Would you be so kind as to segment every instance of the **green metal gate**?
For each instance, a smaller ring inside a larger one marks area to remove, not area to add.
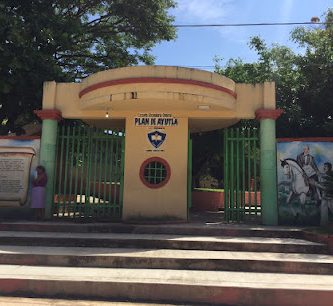
[[[225,129],[224,134],[224,213],[226,221],[234,221],[238,222],[246,220],[250,220],[260,215],[261,208],[260,203],[259,158],[259,138],[257,129],[243,128],[236,128],[232,129]]]
[[[57,160],[55,172],[56,176],[54,188],[55,193],[53,211],[54,216],[61,218],[98,218],[111,220],[121,218],[122,213],[124,158],[124,132],[112,130],[92,128],[84,126],[59,126],[57,142]]]
[[[188,158],[187,177],[187,202],[188,212],[189,214],[189,210],[192,206],[192,140],[190,132],[188,132]]]

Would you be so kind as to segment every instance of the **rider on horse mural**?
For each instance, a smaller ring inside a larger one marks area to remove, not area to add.
[[[316,187],[316,183],[318,183],[319,170],[316,164],[315,159],[310,153],[310,150],[309,145],[305,145],[303,149],[303,152],[297,156],[297,162],[304,171],[307,176],[312,197],[316,201],[317,205],[321,205],[320,204],[321,197],[319,191]]]

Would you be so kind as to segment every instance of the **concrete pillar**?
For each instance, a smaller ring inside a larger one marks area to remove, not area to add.
[[[40,159],[39,164],[45,167],[48,178],[48,182],[46,188],[45,216],[46,219],[50,219],[52,216],[52,206],[54,203],[54,191],[53,189],[54,183],[56,156],[56,143],[57,135],[58,121],[61,120],[61,113],[57,110],[39,110],[35,112],[39,118],[43,119],[40,153]]]
[[[282,114],[282,110],[277,109],[273,110],[265,109],[260,109],[256,111],[256,119],[260,121],[260,182],[261,199],[262,219],[263,225],[278,225],[277,193],[277,177],[276,154],[276,135],[275,128],[276,119]]]

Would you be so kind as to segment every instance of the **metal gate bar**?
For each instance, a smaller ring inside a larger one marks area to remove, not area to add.
[[[190,132],[188,132],[188,158],[187,177],[187,203],[188,211],[192,206],[192,140]]]
[[[225,129],[224,134],[224,204],[225,220],[238,222],[243,221],[246,215],[259,215],[261,210],[260,201],[260,193],[258,189],[258,176],[259,162],[258,158],[259,142],[258,132],[256,129],[242,128]]]
[[[97,218],[120,219],[122,213],[124,158],[124,132],[120,131],[100,129],[81,126],[61,126],[58,133],[57,146],[56,178],[54,188],[55,192],[54,203],[54,216],[61,218]]]

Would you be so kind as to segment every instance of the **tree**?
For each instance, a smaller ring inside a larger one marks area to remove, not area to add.
[[[163,40],[172,40],[175,36],[175,30],[172,26],[173,18],[166,12],[176,4],[172,0],[51,0],[0,0],[0,125],[4,131],[15,129],[15,122],[20,114],[32,114],[33,110],[41,107],[42,83],[47,80],[66,81],[75,81],[97,71],[111,68],[134,65],[141,63],[152,64],[154,59],[150,52],[152,47],[157,43]]]
[[[254,83],[261,83],[267,81],[274,81],[276,84],[276,91],[277,107],[284,109],[284,113],[277,123],[282,123],[278,129],[279,136],[289,134],[290,136],[290,130],[297,131],[300,115],[300,109],[298,105],[299,80],[299,76],[298,68],[295,64],[297,57],[292,50],[284,46],[274,45],[269,49],[263,41],[258,37],[253,37],[250,41],[250,48],[255,49],[258,54],[258,61],[254,63],[245,63],[239,59],[233,59],[229,60],[225,68],[219,68],[218,72],[232,78],[235,82]],[[258,126],[258,122],[251,120],[242,120],[240,125],[244,126]]]
[[[323,27],[297,28],[291,33],[291,38],[305,50],[305,54],[296,54],[287,46],[273,45],[270,49],[260,37],[251,38],[249,46],[258,53],[258,61],[254,63],[245,63],[240,59],[230,59],[223,68],[217,64],[216,68],[217,72],[231,78],[236,82],[257,83],[268,81],[276,82],[277,107],[282,108],[285,112],[277,122],[277,137],[320,136],[332,136],[333,124],[332,118],[333,106],[333,32],[332,22],[333,18],[333,13],[330,9],[325,16],[326,23]],[[242,121],[243,125],[255,124],[254,122]]]
[[[333,10],[328,10],[325,16],[325,25],[314,29],[298,28],[292,33],[293,40],[306,50],[304,56],[299,56],[297,64],[299,68],[301,77],[300,83],[303,86],[299,92],[299,97],[300,107],[303,111],[302,126],[303,134],[310,136],[332,136],[333,128]]]

